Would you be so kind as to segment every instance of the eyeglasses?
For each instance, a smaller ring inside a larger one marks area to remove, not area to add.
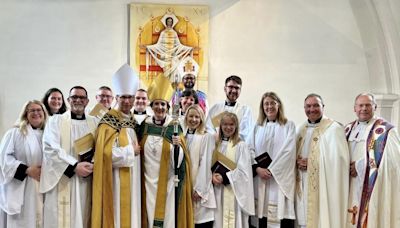
[[[28,113],[40,113],[44,111],[41,109],[28,109]]]
[[[98,95],[96,95],[103,99],[104,98],[110,99],[114,97],[110,95],[106,95],[100,94]]]
[[[75,95],[68,97],[75,101],[79,99],[81,100],[85,100],[88,98],[85,96],[80,96]]]
[[[265,106],[269,107],[277,105],[279,103],[277,103],[273,101],[271,102],[265,102],[264,105]]]

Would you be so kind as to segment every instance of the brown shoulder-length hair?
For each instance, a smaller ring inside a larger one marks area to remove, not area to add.
[[[186,126],[188,126],[187,121],[188,123],[188,115],[189,111],[193,109],[194,110],[198,112],[200,116],[200,123],[196,130],[197,130],[198,133],[203,134],[205,133],[205,116],[203,111],[199,105],[195,104],[189,106],[185,113],[185,122]]]
[[[48,114],[46,109],[42,102],[41,102],[37,100],[32,100],[25,103],[21,111],[19,118],[14,126],[20,129],[20,130],[25,136],[27,133],[27,125],[29,124],[28,119],[28,107],[32,104],[36,104],[40,106],[43,111],[43,119],[40,129],[43,130],[48,117]]]
[[[279,105],[278,110],[277,117],[276,121],[281,125],[285,125],[287,123],[287,119],[285,116],[284,112],[284,108],[280,98],[279,98],[275,92],[268,92],[264,93],[261,99],[259,109],[259,113],[257,121],[258,126],[259,125],[263,125],[263,124],[267,117],[264,111],[263,103],[264,99],[268,97],[274,100]]]
[[[225,118],[228,118],[232,119],[236,127],[235,130],[234,134],[230,137],[230,141],[234,142],[233,143],[233,145],[235,145],[240,142],[239,129],[239,122],[237,117],[236,114],[229,112],[225,111],[222,116],[221,118],[219,130],[218,141],[217,143],[220,144],[221,142],[223,137],[222,126],[225,120]]]

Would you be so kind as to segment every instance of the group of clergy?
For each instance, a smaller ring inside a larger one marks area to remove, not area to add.
[[[373,93],[362,93],[355,98],[354,109],[357,119],[345,127],[324,115],[324,102],[320,95],[312,93],[305,98],[303,107],[308,120],[296,130],[295,124],[286,118],[283,103],[275,92],[267,92],[261,97],[258,118],[253,122],[251,108],[238,102],[243,82],[240,77],[233,75],[225,79],[226,100],[214,105],[208,110],[204,94],[198,91],[192,92],[196,77],[195,68],[187,67],[191,62],[187,62],[181,75],[185,90],[180,94],[172,88],[169,78],[160,75],[147,90],[139,89],[139,77],[129,65],[123,65],[112,77],[113,92],[109,87],[101,86],[96,97],[99,103],[91,111],[85,110],[89,101],[86,89],[80,85],[71,88],[67,99],[70,109],[66,110],[62,92],[54,88],[47,92],[42,102],[33,99],[24,105],[16,125],[5,133],[0,145],[0,227],[69,227],[130,227],[134,228],[163,227],[169,228],[284,227],[332,228],[349,227],[400,227],[400,190],[400,139],[395,127],[384,119],[374,116],[377,105]],[[111,108],[114,91],[116,98],[116,108]]]

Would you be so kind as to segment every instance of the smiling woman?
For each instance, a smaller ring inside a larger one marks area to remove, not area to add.
[[[51,116],[54,114],[63,114],[67,109],[64,98],[63,93],[57,88],[50,88],[45,94],[43,98],[42,97],[42,102],[46,108],[48,114]]]
[[[215,218],[215,227],[235,227],[237,228],[248,227],[248,216],[254,214],[253,182],[251,166],[251,153],[247,144],[240,139],[238,130],[239,126],[236,114],[228,112],[224,112],[221,118],[219,136],[213,154],[213,167],[218,167],[218,162],[221,164],[232,164],[227,168],[229,172],[222,172],[217,168],[207,171],[212,173],[212,184],[213,182],[216,201]]]
[[[190,156],[191,163],[191,172],[193,189],[194,219],[196,227],[209,228],[213,228],[214,212],[213,206],[215,199],[213,187],[211,182],[212,176],[210,170],[212,159],[212,155],[215,143],[215,139],[213,135],[205,132],[205,119],[203,111],[199,105],[193,105],[188,108],[183,125],[184,133]]]
[[[0,144],[0,195],[5,196],[0,198],[0,209],[6,213],[5,217],[7,222],[6,226],[0,223],[0,227],[34,227],[38,225],[42,228],[42,214],[43,196],[38,191],[41,170],[42,156],[42,134],[47,118],[47,113],[43,104],[40,101],[34,100],[26,103],[23,107],[18,122],[15,127],[7,131]]]
[[[272,92],[265,92],[261,98],[257,123],[252,131],[249,141],[250,146],[255,152],[255,164],[253,164],[253,170],[256,207],[256,223],[254,220],[252,225],[260,227],[294,227],[294,217],[295,219],[294,209],[295,171],[296,144],[295,139],[295,125],[285,117],[283,103],[276,93]],[[270,162],[263,162],[267,156]]]

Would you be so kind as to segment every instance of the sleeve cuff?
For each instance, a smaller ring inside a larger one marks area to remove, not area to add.
[[[260,166],[257,164],[258,163],[252,165],[252,167],[253,177],[257,176],[257,174],[256,169]]]
[[[76,171],[74,171],[78,163],[77,161],[74,165],[68,165],[67,169],[64,171],[64,175],[65,175],[70,178],[73,176],[74,176],[75,172]]]
[[[21,163],[18,167],[14,176],[14,178],[18,180],[23,181],[26,177],[27,176],[26,171],[28,167],[27,165]]]

